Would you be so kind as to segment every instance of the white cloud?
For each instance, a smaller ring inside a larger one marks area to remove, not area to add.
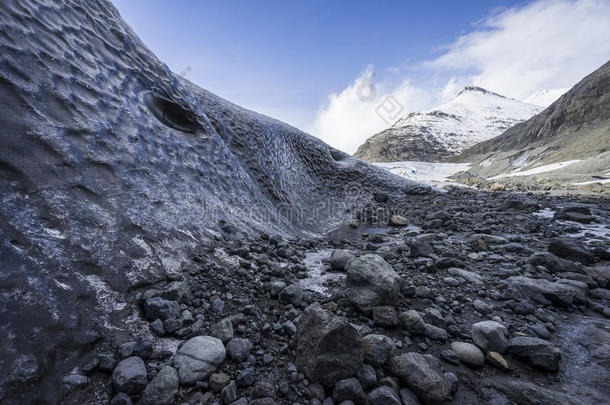
[[[610,3],[606,0],[582,0],[578,1],[564,0],[545,0],[517,9],[511,9],[487,19],[479,29],[457,39],[442,56],[427,65],[431,67],[453,73],[454,82],[471,83],[510,97],[525,99],[538,90],[573,86],[577,82],[607,61],[610,56]]]
[[[539,90],[570,87],[607,61],[610,55],[610,2],[606,0],[542,0],[520,8],[513,8],[491,16],[476,27],[474,31],[460,37],[453,43],[446,47],[437,59],[420,63],[430,79],[418,82],[416,86],[406,77],[396,85],[378,84],[376,97],[371,101],[363,101],[358,95],[358,91],[370,76],[372,71],[370,67],[342,92],[329,95],[328,103],[317,112],[313,123],[307,130],[333,146],[351,153],[371,135],[390,126],[376,114],[375,110],[381,101],[389,95],[393,95],[405,108],[403,116],[410,112],[430,108],[436,103],[450,99],[465,85],[474,84],[507,96],[523,100]]]
[[[382,83],[375,83],[372,66],[369,66],[354,82],[340,93],[333,93],[328,96],[328,103],[317,112],[314,123],[307,130],[334,147],[349,153],[354,153],[359,145],[373,134],[390,126],[399,118],[412,111],[416,111],[429,105],[430,94],[410,85],[409,81],[405,79],[395,86]]]

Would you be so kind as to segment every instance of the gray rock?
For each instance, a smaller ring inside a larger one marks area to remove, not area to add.
[[[210,307],[210,310],[218,314],[222,313],[224,309],[224,301],[218,297],[216,297],[212,299]]]
[[[228,405],[232,403],[237,400],[237,387],[235,383],[236,382],[231,382],[223,388],[220,393],[220,396],[222,400],[223,404]]]
[[[136,345],[136,341],[131,341],[119,345],[117,352],[118,352],[120,360],[131,356],[134,355],[134,350]]]
[[[574,238],[564,237],[554,239],[549,243],[548,251],[562,258],[586,264],[590,264],[594,262],[595,258],[581,242]]]
[[[493,311],[492,307],[488,304],[478,299],[473,302],[474,309],[478,312],[484,315],[488,315],[492,313]]]
[[[191,292],[188,283],[185,281],[173,281],[165,287],[161,295],[165,299],[172,301],[176,301],[180,303],[184,303],[188,301],[191,296]]]
[[[270,284],[270,295],[273,299],[274,298],[278,296],[281,290],[285,288],[287,284],[285,282],[281,281],[275,281]]]
[[[297,327],[296,340],[296,364],[300,371],[304,373],[310,381],[322,383],[327,386],[332,386],[339,380],[351,377],[360,369],[364,358],[362,338],[356,329],[343,318],[337,316],[313,304],[304,310],[301,316]]]
[[[372,386],[377,384],[377,377],[375,369],[370,365],[365,363],[357,373],[356,377],[357,377],[364,389],[368,389]]]
[[[178,370],[179,379],[181,384],[186,385],[192,385],[196,382],[206,379],[225,360],[226,354],[225,348],[219,339],[209,336],[198,336],[192,338],[183,344],[177,352],[174,358],[173,363]]]
[[[586,300],[587,290],[586,284],[582,287],[572,282],[565,280],[554,282],[543,279],[536,279],[523,276],[514,276],[507,279],[508,285],[504,293],[504,298],[519,300],[526,298],[530,298],[541,303],[552,303],[556,305],[566,307],[570,306],[576,302],[583,302]]]
[[[585,272],[596,281],[600,288],[608,288],[610,285],[610,265],[600,266],[590,267],[585,268]]]
[[[159,371],[146,387],[143,392],[140,404],[143,405],[168,405],[172,404],[179,387],[179,380],[177,371],[172,366],[165,366]]]
[[[121,392],[118,392],[113,398],[110,402],[110,405],[132,405],[132,401],[130,397],[126,394]]]
[[[440,341],[446,341],[448,338],[448,333],[443,329],[430,324],[426,324],[425,327],[425,334],[428,338]]]
[[[303,293],[301,287],[297,284],[293,284],[286,287],[280,291],[279,296],[279,301],[296,306],[298,306],[301,304]]]
[[[147,320],[153,321],[156,319],[160,319],[163,321],[169,318],[178,318],[180,315],[180,307],[178,303],[179,302],[166,300],[160,297],[153,297],[155,298],[150,298],[145,301],[143,307],[145,316]]]
[[[491,351],[489,351],[486,355],[486,361],[491,365],[503,371],[507,371],[511,369],[508,363],[504,357],[499,353]]]
[[[480,275],[476,273],[462,269],[452,267],[447,270],[448,274],[455,276],[460,277],[473,284],[483,284],[483,281]]]
[[[138,393],[145,388],[148,383],[147,373],[145,363],[140,357],[132,356],[120,361],[112,373],[112,378],[113,384],[117,392],[122,392],[129,395],[133,395]]]
[[[509,333],[506,327],[499,323],[494,321],[482,321],[472,325],[471,330],[472,337],[475,344],[484,351],[492,351],[500,353],[505,353],[508,347],[508,341]]]
[[[508,349],[510,354],[527,359],[534,367],[549,371],[556,371],[559,369],[560,351],[548,341],[542,339],[531,337],[515,337],[510,340]]]
[[[240,387],[245,387],[250,386],[254,384],[255,377],[253,368],[247,368],[243,370],[242,370],[236,379],[236,384]]]
[[[227,343],[226,348],[227,352],[232,360],[239,363],[244,362],[248,358],[252,345],[249,339],[233,338]]]
[[[461,362],[469,366],[477,368],[483,366],[485,361],[485,357],[482,351],[478,347],[473,344],[464,342],[451,342],[451,348],[457,355]]]
[[[222,342],[226,342],[233,338],[234,332],[232,322],[230,318],[225,318],[213,325],[210,329],[210,336],[214,337],[222,341]]]
[[[408,310],[401,313],[399,318],[402,325],[410,332],[417,335],[425,334],[425,323],[423,319],[416,310]]]
[[[398,298],[400,289],[400,277],[394,270],[382,257],[372,254],[368,254],[350,261],[347,263],[346,296],[350,302],[356,306],[360,311],[366,314],[370,314],[375,306],[391,305],[395,304]]]
[[[92,356],[87,356],[86,360],[79,366],[79,370],[84,374],[87,375],[91,373],[99,366],[100,362],[99,358],[94,355],[90,355]]]
[[[402,401],[402,405],[421,405],[421,401],[418,398],[412,391],[407,388],[404,388],[400,390],[400,396]]]
[[[450,386],[450,390],[451,394],[453,394],[458,391],[459,385],[459,381],[456,375],[452,372],[445,372],[443,374],[446,380],[449,382]]]
[[[117,362],[117,360],[113,354],[111,353],[101,353],[98,355],[99,361],[99,370],[109,372],[113,371],[116,366]]]
[[[167,318],[163,323],[164,330],[168,333],[172,333],[176,331],[181,328],[182,328],[183,324],[183,320],[180,318]]]
[[[542,323],[541,322],[537,322],[537,323],[531,326],[530,329],[539,337],[543,339],[547,339],[550,337],[550,333],[546,326]]]
[[[446,326],[444,317],[442,316],[441,311],[436,308],[435,308],[430,307],[425,309],[423,316],[426,322],[439,327],[443,328]]]
[[[555,215],[555,219],[559,219],[564,220],[577,222],[585,224],[589,224],[596,221],[595,216],[580,213],[578,212],[562,212]]]
[[[62,379],[63,383],[67,384],[74,387],[81,388],[86,387],[89,383],[89,378],[84,375],[75,373],[73,374],[69,374],[67,375]]]
[[[296,333],[297,329],[295,324],[291,321],[287,321],[282,324],[282,329],[285,334],[289,336],[293,336]]]
[[[390,365],[393,375],[399,378],[402,384],[406,386],[416,394],[420,400],[427,404],[438,404],[449,399],[451,392],[451,383],[441,371],[439,363],[434,357],[413,352],[410,352],[391,358]]]
[[[335,385],[333,389],[332,395],[332,399],[338,404],[344,401],[352,401],[356,405],[367,405],[367,396],[359,382],[356,378],[350,378],[338,381]]]
[[[222,372],[217,372],[219,373],[214,373],[210,375],[208,383],[213,392],[219,393],[225,386],[229,384],[231,380],[230,376]]]
[[[430,244],[423,241],[415,240],[410,243],[410,256],[414,258],[423,257],[430,257],[434,254],[434,250]]]
[[[453,350],[447,349],[446,350],[442,350],[439,354],[440,358],[450,363],[455,365],[459,365],[460,364],[460,360],[456,353]]]
[[[377,306],[372,308],[372,313],[375,326],[376,325],[388,327],[393,327],[398,325],[398,318],[394,307],[388,306]]]
[[[404,226],[408,225],[408,219],[405,217],[401,215],[395,214],[390,217],[390,219],[389,224],[393,226]]]
[[[369,334],[363,338],[364,358],[365,362],[375,367],[379,367],[386,363],[395,347],[392,339],[386,336],[378,334]]]
[[[331,269],[338,271],[344,271],[349,260],[350,260],[356,257],[346,250],[338,249],[332,250],[330,262]]]
[[[582,214],[589,215],[591,214],[591,205],[582,203],[574,202],[568,202],[563,205],[562,210],[564,212],[577,212]]]
[[[153,350],[153,343],[149,338],[145,337],[140,337],[136,342],[133,351],[133,355],[140,357],[143,359],[147,359],[152,356]]]
[[[159,319],[156,319],[156,320],[150,323],[149,326],[151,331],[157,336],[161,337],[165,335],[166,333],[164,326],[164,322]]]
[[[387,386],[382,386],[374,390],[369,393],[369,401],[370,405],[401,405],[401,401],[399,397],[395,391],[391,388]]]
[[[581,272],[580,266],[575,263],[571,261],[567,260],[561,258],[552,253],[546,252],[538,252],[531,255],[529,259],[530,264],[534,266],[543,266],[553,273],[577,272]]]

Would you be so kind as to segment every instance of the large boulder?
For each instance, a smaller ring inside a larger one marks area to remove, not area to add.
[[[558,273],[573,272],[577,273],[582,271],[579,265],[569,260],[563,259],[552,253],[548,252],[538,252],[531,255],[529,261],[531,265],[538,266],[543,266],[547,268],[550,272],[554,273]]]
[[[427,404],[438,404],[449,399],[451,392],[451,382],[442,371],[438,360],[432,356],[428,355],[423,355],[414,352],[410,352],[392,358],[390,362],[391,370],[394,376],[398,377],[403,385],[407,387],[415,393],[421,401]]]
[[[139,357],[133,356],[125,359],[118,363],[112,374],[112,378],[113,384],[117,392],[122,392],[129,395],[133,395],[139,393],[147,385],[148,381],[146,367],[144,361]]]
[[[177,370],[170,366],[166,366],[160,370],[146,387],[143,392],[141,401],[140,402],[141,405],[169,405],[174,402],[174,398],[178,390],[179,384],[179,380]]]
[[[561,237],[552,240],[549,245],[548,251],[562,258],[583,263],[584,264],[590,264],[594,262],[595,258],[581,242],[573,238],[565,237]]]
[[[548,341],[538,338],[521,336],[511,339],[509,346],[509,353],[518,357],[525,358],[535,367],[549,371],[556,371],[559,369],[560,351]]]
[[[344,271],[348,262],[355,257],[355,256],[346,250],[340,249],[336,249],[332,251],[331,256],[330,263],[331,269],[339,271]]]
[[[323,309],[316,305],[312,305],[305,309],[300,318],[297,326],[296,341],[296,366],[313,382],[318,382],[328,386],[333,386],[337,381],[349,378],[355,375],[362,365],[364,356],[362,339],[358,331],[345,319],[337,316]]]
[[[505,326],[495,321],[482,321],[472,325],[471,330],[472,337],[474,342],[481,350],[502,353],[507,352],[509,332]]]
[[[210,336],[198,336],[190,339],[182,345],[174,358],[173,364],[178,370],[179,379],[181,384],[186,385],[192,385],[199,381],[206,379],[210,374],[214,372],[221,363],[225,360],[226,354],[225,348],[221,340]]]
[[[541,303],[547,303],[551,302],[556,305],[566,307],[570,306],[576,302],[585,302],[587,291],[587,286],[570,280],[562,280],[554,282],[543,279],[536,279],[523,276],[515,276],[507,279],[508,285],[504,293],[504,298],[519,300],[526,298],[530,298]]]
[[[360,311],[366,314],[370,314],[375,306],[391,305],[395,304],[399,296],[400,284],[400,277],[394,270],[390,264],[385,261],[382,257],[372,254],[368,254],[352,260],[347,263],[346,296]]]

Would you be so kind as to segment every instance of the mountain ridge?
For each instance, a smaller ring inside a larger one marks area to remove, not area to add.
[[[423,112],[413,112],[395,122],[391,127],[372,136],[360,146],[354,156],[372,162],[385,162],[410,160],[423,161],[442,161],[461,152],[469,147],[498,135],[511,126],[528,118],[541,111],[541,107],[528,104],[521,101],[509,98],[477,86],[466,86],[449,102]]]

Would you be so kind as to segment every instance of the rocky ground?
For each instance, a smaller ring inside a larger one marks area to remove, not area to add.
[[[133,292],[145,325],[137,336],[118,336],[115,342],[100,342],[87,360],[63,379],[70,390],[65,403],[158,404],[372,404],[599,404],[610,398],[610,289],[610,200],[592,197],[587,200],[547,195],[480,192],[454,188],[443,194],[430,193],[397,203],[380,194],[358,218],[320,238],[291,240],[270,234],[248,239],[236,228],[225,224],[214,246],[201,246],[182,277]]]

